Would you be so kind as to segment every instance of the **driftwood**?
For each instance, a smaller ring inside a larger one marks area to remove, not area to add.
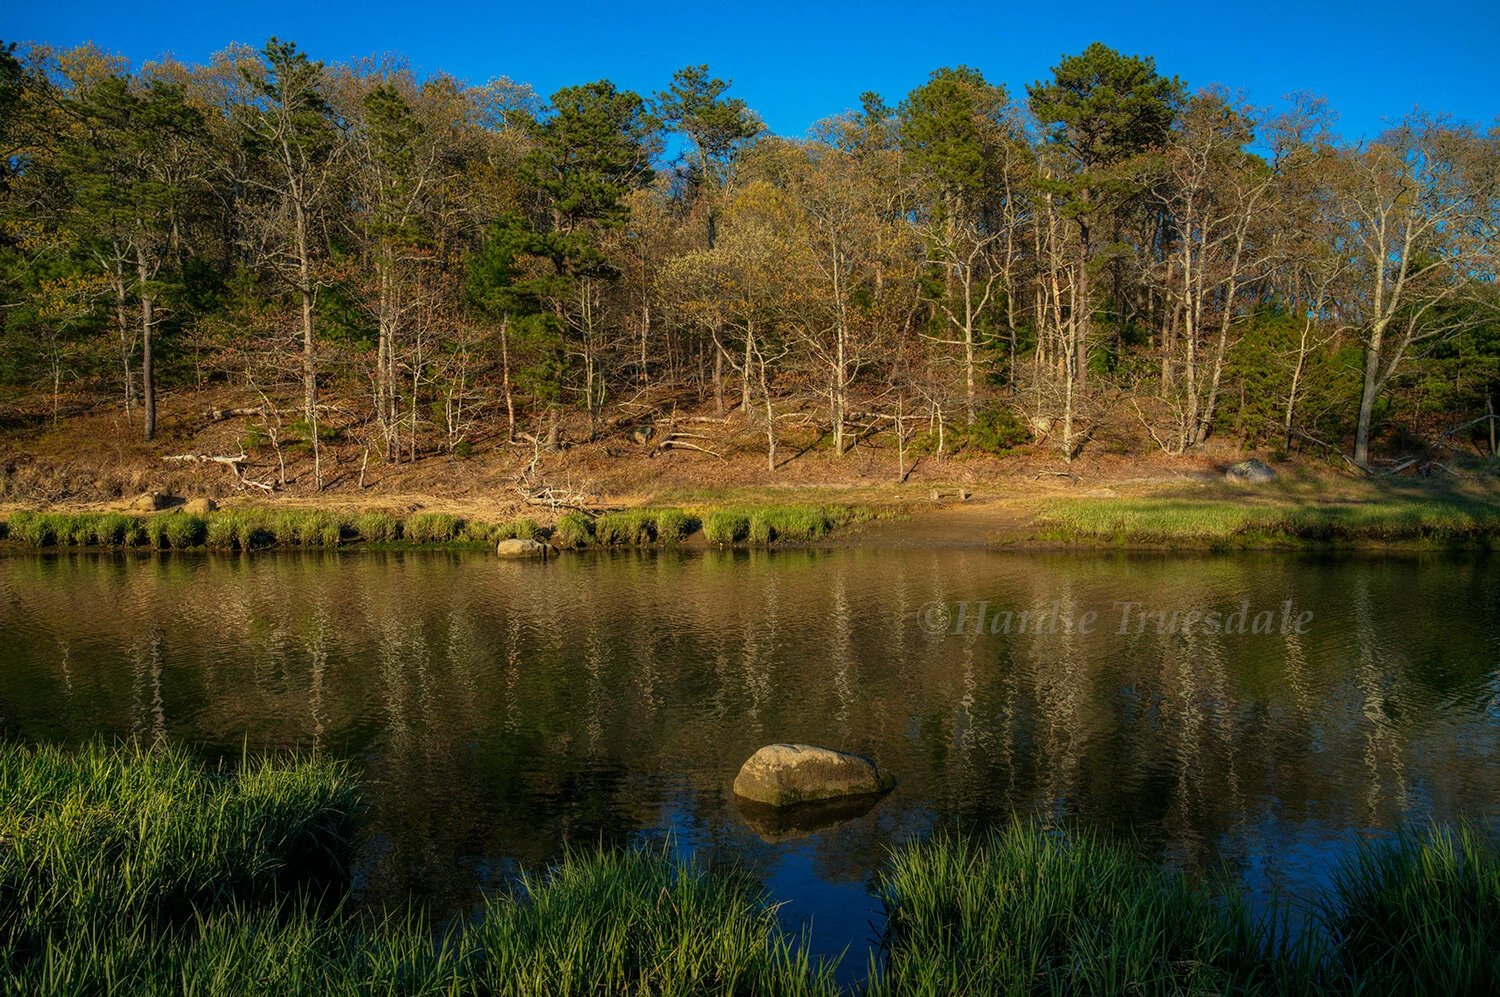
[[[273,485],[251,479],[244,473],[243,466],[248,457],[243,451],[239,454],[231,457],[199,454],[186,454],[167,456],[163,460],[174,461],[220,464],[230,469],[242,489],[252,487],[260,489],[268,494],[274,491]]]

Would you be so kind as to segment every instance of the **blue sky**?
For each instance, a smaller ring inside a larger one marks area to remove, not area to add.
[[[443,70],[478,84],[500,75],[532,84],[543,96],[564,85],[605,77],[644,94],[663,86],[677,67],[706,62],[780,134],[801,135],[813,121],[857,105],[860,92],[876,89],[893,105],[938,65],[969,64],[1021,96],[1025,83],[1046,75],[1062,53],[1075,53],[1096,39],[1127,53],[1155,56],[1160,72],[1178,75],[1194,89],[1214,82],[1245,89],[1256,104],[1272,103],[1295,89],[1328,97],[1346,137],[1370,136],[1417,105],[1488,125],[1500,115],[1500,1],[1410,3],[1267,0],[1224,7],[1211,2],[1127,4],[1058,0],[1024,3],[721,3],[662,5],[593,2],[493,4],[261,2],[127,5],[59,0],[51,3],[17,2],[0,19],[0,39],[70,45],[91,41],[138,62],[168,52],[186,61],[200,61],[232,41],[258,45],[273,34],[293,40],[315,57],[330,61],[390,52],[404,54],[420,70]]]

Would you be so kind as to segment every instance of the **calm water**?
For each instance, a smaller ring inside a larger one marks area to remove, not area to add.
[[[673,835],[680,848],[711,851],[759,872],[791,918],[811,920],[814,944],[859,963],[878,913],[867,888],[888,847],[944,824],[983,829],[1020,815],[1088,822],[1137,841],[1144,852],[1188,867],[1228,866],[1256,896],[1308,892],[1355,839],[1405,821],[1468,816],[1500,827],[1500,559],[1471,556],[1393,557],[1037,555],[966,550],[838,550],[765,553],[676,552],[570,556],[550,564],[504,563],[485,555],[373,553],[188,556],[78,554],[0,558],[0,732],[29,741],[74,741],[98,734],[172,739],[214,752],[299,747],[359,759],[373,804],[355,880],[359,898],[376,905],[419,897],[450,913],[559,853],[566,843],[620,842]],[[728,788],[740,763],[762,743],[801,740],[867,753],[899,776],[899,787],[870,811],[816,831],[746,822]],[[1212,632],[1189,614],[1236,613],[1230,633]]]

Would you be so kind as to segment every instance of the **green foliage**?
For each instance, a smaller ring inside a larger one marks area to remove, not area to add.
[[[698,525],[696,519],[681,509],[668,508],[655,510],[655,536],[659,543],[676,543],[685,539]]]
[[[1242,501],[1183,499],[1117,499],[1058,501],[1044,508],[1036,520],[1037,538],[1061,542],[1222,549],[1289,546],[1294,547],[1397,545],[1491,549],[1500,546],[1500,507],[1458,496],[1393,496],[1380,501],[1307,503],[1292,501],[1251,505]]]
[[[976,422],[965,430],[967,446],[994,454],[1005,454],[1030,442],[1031,436],[1029,429],[1011,408],[999,403],[993,403],[976,413]]]
[[[584,513],[577,511],[570,511],[560,518],[555,528],[551,539],[556,546],[575,548],[586,546],[594,540],[595,530],[593,521]]]
[[[491,903],[473,936],[476,978],[509,983],[515,993],[731,995],[834,994],[830,970],[817,968],[781,927],[761,887],[746,875],[713,871],[674,859],[669,848],[575,853],[541,877],[524,879],[519,892]]]

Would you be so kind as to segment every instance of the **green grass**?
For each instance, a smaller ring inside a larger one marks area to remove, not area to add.
[[[357,916],[342,902],[348,843],[360,802],[349,768],[305,757],[206,767],[181,751],[95,745],[73,751],[0,744],[0,994],[526,995],[831,995],[834,965],[810,958],[800,939],[784,930],[764,889],[747,873],[677,859],[669,846],[582,851],[484,901],[454,929],[439,932],[417,912]],[[1146,863],[1125,846],[1086,832],[1068,834],[1017,823],[979,839],[940,837],[896,850],[875,885],[888,917],[867,983],[852,992],[882,995],[1013,994],[1113,995],[1493,993],[1500,982],[1500,862],[1493,842],[1469,827],[1361,844],[1312,906],[1308,927],[1292,932],[1277,914],[1253,920],[1232,888]]]
[[[274,547],[335,548],[350,541],[371,545],[413,544],[489,546],[506,537],[537,538],[544,532],[536,522],[527,518],[492,524],[469,522],[447,514],[419,514],[405,520],[375,511],[350,517],[324,510],[291,509],[217,510],[201,516],[174,510],[143,516],[114,513],[15,513],[5,525],[8,538],[19,546],[38,548],[65,546],[120,548],[250,550]]]
[[[135,923],[175,921],[211,907],[268,898],[289,878],[337,874],[359,802],[353,776],[344,765],[303,759],[253,761],[234,771],[207,770],[182,751],[108,747],[95,742],[77,751],[0,744],[0,936],[27,942],[51,930],[114,920]]]
[[[753,545],[766,545],[777,542],[808,542],[825,536],[836,529],[875,518],[877,512],[869,507],[834,505],[774,505],[714,510],[703,516],[705,534],[710,542],[722,545],[746,543]]]
[[[889,917],[882,943],[883,964],[871,994],[1208,994],[1258,989],[1271,965],[1260,933],[1231,894],[1143,863],[1121,846],[1090,835],[1067,836],[1020,824],[975,842],[938,840],[898,851],[877,891]]]
[[[595,528],[593,520],[580,511],[570,511],[562,516],[555,527],[551,538],[554,544],[561,547],[574,548],[586,546],[595,540]]]
[[[474,951],[471,975],[480,985],[505,994],[802,995],[834,993],[828,967],[814,966],[803,949],[782,930],[762,888],[748,876],[675,860],[665,848],[576,853],[542,876],[524,879],[519,890],[490,904],[467,941]]]
[[[608,546],[621,545],[645,546],[654,543],[676,543],[686,538],[699,525],[696,517],[679,508],[632,508],[603,514],[593,521],[593,535],[597,543]],[[579,535],[576,521],[568,527],[571,536],[576,540]]]
[[[1363,847],[1335,873],[1331,889],[1319,900],[1318,909],[1333,947],[1335,968],[1339,977],[1363,980],[1371,993],[1494,994],[1500,986],[1500,856],[1493,845],[1471,826],[1452,829],[1432,828],[1422,835],[1402,831],[1391,841]]]
[[[1390,496],[1367,501],[1319,502],[1290,500],[1259,503],[1244,500],[1149,498],[1057,501],[1044,508],[1037,518],[1033,540],[1071,544],[1236,549],[1267,547],[1409,546],[1413,547],[1500,548],[1500,506],[1490,502],[1446,496]]]

